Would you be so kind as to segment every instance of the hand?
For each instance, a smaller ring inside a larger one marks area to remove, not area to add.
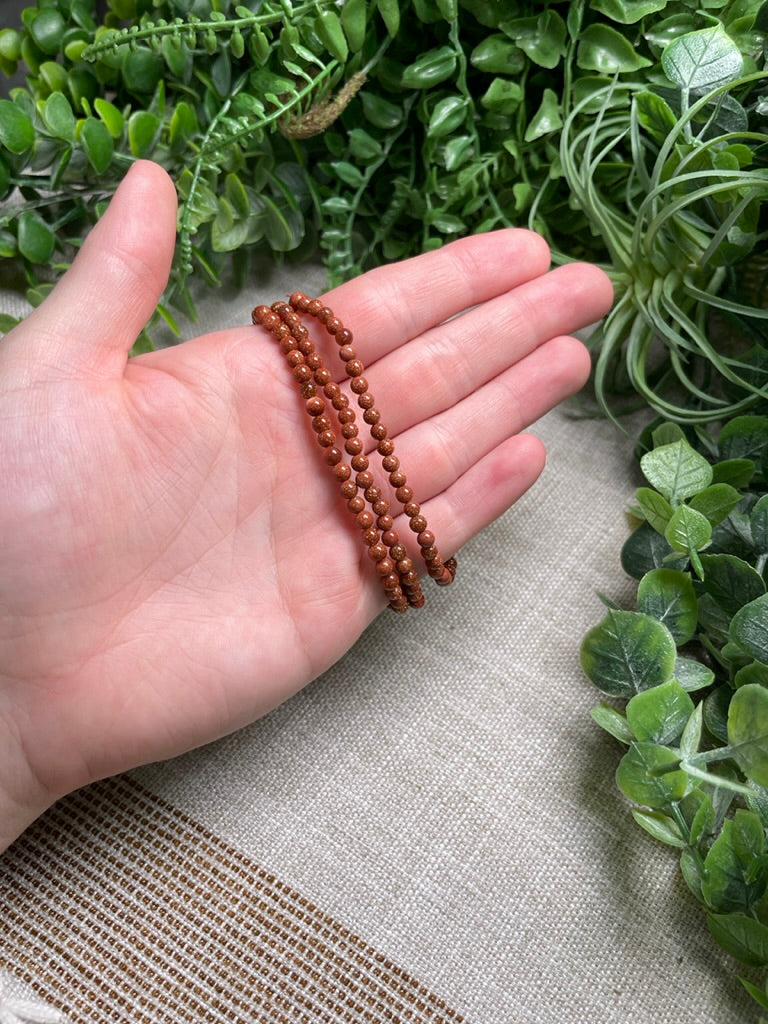
[[[322,459],[296,386],[276,343],[262,329],[248,325],[196,338],[179,346],[129,359],[127,354],[165,286],[174,244],[176,207],[173,185],[157,164],[134,164],[72,266],[45,302],[0,343],[0,851],[58,797],[93,780],[176,754],[234,730],[273,708],[337,660],[385,605],[378,577]],[[332,291],[325,299],[354,334],[370,386],[444,558],[515,501],[536,479],[545,463],[542,445],[521,431],[584,383],[590,362],[583,346],[567,334],[603,316],[613,299],[607,277],[589,265],[570,265],[550,272],[547,245],[530,231],[512,229],[464,239],[403,264],[377,269]],[[345,373],[330,341],[325,363]]]

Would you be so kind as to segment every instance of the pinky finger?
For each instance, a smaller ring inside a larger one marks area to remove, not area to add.
[[[446,489],[426,502],[422,509],[435,536],[443,558],[449,557],[468,541],[512,506],[537,480],[544,468],[546,460],[544,445],[538,438],[528,434],[519,434],[507,439],[476,463]],[[403,516],[403,523],[397,522],[401,537],[409,534],[408,543],[413,538],[414,554],[419,550]]]

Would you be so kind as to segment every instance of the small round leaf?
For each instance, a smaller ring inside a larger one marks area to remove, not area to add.
[[[600,624],[587,633],[581,646],[581,665],[588,678],[603,692],[611,696],[626,698],[670,680],[675,672],[676,646],[671,633],[663,624],[643,613],[611,609]]]
[[[33,145],[35,138],[33,122],[19,106],[10,100],[0,99],[0,143],[10,152],[16,154],[22,154]]]
[[[27,210],[19,214],[17,235],[18,239],[18,249],[25,258],[34,263],[46,263],[53,254],[55,243],[55,236],[53,231],[35,211]]]

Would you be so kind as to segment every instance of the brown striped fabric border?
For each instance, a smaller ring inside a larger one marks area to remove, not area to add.
[[[355,1024],[461,1024],[464,1018],[407,972],[283,882],[199,824],[126,776],[83,789],[57,804],[0,857],[0,966],[30,986],[41,1000],[63,1011],[70,1024]]]

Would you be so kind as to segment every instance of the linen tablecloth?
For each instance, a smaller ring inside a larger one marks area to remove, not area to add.
[[[628,530],[623,510],[636,484],[630,441],[604,420],[579,419],[562,407],[535,426],[550,452],[544,476],[518,504],[459,552],[460,572],[455,588],[429,590],[426,608],[403,617],[383,613],[340,662],[264,720],[205,748],[84,789],[51,808],[0,860],[0,1008],[31,1000],[41,1018],[92,1024],[411,1022],[415,1024],[722,1024],[758,1019],[736,978],[738,967],[713,946],[700,911],[679,877],[675,855],[638,830],[613,782],[620,749],[588,716],[599,697],[580,672],[578,651],[583,634],[604,615],[597,591],[628,602],[633,590],[619,567],[619,550]],[[248,295],[209,295],[201,309],[200,330],[248,322],[250,307],[299,287],[315,294],[324,288],[321,268],[274,267]]]

